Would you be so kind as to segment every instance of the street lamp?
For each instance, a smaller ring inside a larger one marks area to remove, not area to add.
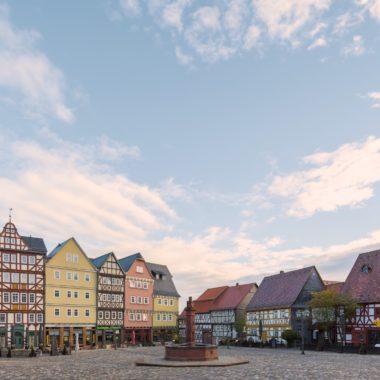
[[[307,309],[298,309],[296,312],[296,317],[301,319],[302,328],[301,337],[302,341],[301,354],[304,355],[305,328],[305,324],[304,322],[306,317],[307,319],[310,315],[310,311]]]

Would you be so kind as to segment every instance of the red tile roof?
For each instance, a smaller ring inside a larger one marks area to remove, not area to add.
[[[324,290],[331,289],[329,290],[334,290],[335,292],[340,293],[343,285],[344,284],[343,282],[339,282],[331,281],[331,283],[325,285]],[[325,283],[327,282],[325,281],[324,281]]]
[[[342,294],[349,294],[355,298],[361,303],[380,302],[380,250],[379,250],[369,252],[360,254],[350,272],[342,288]],[[366,271],[367,267],[369,271]]]
[[[259,287],[248,306],[246,310],[281,308],[290,307],[296,300],[313,271],[319,274],[315,267],[314,266],[287,272],[281,272],[275,275],[265,277]]]
[[[214,300],[218,297],[229,287],[227,286],[221,286],[223,287],[210,288],[208,289],[197,298],[196,301],[209,301]]]

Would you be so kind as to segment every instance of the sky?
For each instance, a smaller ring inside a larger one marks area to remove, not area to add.
[[[90,258],[112,251],[121,258],[139,251],[149,261],[168,265],[183,301],[189,296],[196,297],[208,287],[260,281],[265,275],[315,265],[325,280],[344,280],[359,253],[380,248],[379,202],[380,162],[380,0],[332,1],[328,0],[168,0],[4,1],[0,1],[0,211],[5,225],[9,208],[13,208],[12,219],[21,234],[42,237],[49,250],[73,235]]]

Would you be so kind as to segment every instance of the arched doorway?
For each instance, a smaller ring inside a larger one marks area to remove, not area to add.
[[[15,348],[18,349],[22,349],[24,345],[23,344],[23,333],[16,331],[14,335]]]

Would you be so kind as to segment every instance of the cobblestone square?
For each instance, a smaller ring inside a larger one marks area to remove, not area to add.
[[[251,360],[249,364],[223,368],[173,368],[137,367],[134,361],[150,358],[164,357],[164,347],[146,347],[111,350],[97,350],[81,351],[70,356],[27,358],[0,358],[0,379],[117,379],[149,380],[158,379],[192,379],[196,380],[221,379],[330,379],[336,380],[345,379],[380,379],[380,357],[369,355],[341,354],[322,352],[307,352],[303,357],[298,350],[241,348],[232,347],[228,349],[223,347],[218,350],[221,357],[227,355],[245,357]]]

